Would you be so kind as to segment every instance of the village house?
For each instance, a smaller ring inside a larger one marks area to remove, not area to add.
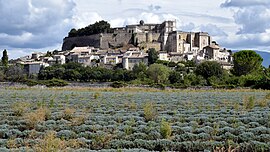
[[[124,54],[122,62],[123,68],[128,70],[132,70],[135,65],[140,63],[141,62],[147,65],[148,65],[148,54],[143,52],[144,51],[128,51]]]

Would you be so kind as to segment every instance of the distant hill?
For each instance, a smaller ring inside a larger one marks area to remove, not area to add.
[[[267,67],[267,69],[270,64],[270,53],[261,51],[254,51],[257,53],[263,58],[263,63],[262,63],[264,67]],[[237,50],[236,50],[232,52],[237,52]]]

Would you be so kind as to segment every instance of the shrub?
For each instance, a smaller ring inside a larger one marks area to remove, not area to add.
[[[38,109],[33,112],[27,113],[25,116],[26,121],[29,128],[31,129],[35,128],[35,127],[37,124],[38,123],[46,120],[47,117],[47,120],[49,116],[50,118],[50,111],[47,110],[49,109],[44,108],[40,108]]]
[[[76,138],[76,133],[72,131],[68,130],[62,130],[56,133],[56,137],[60,138],[61,139],[66,139],[64,140],[72,139]]]
[[[17,102],[13,104],[12,107],[13,111],[15,116],[22,116],[28,109],[29,111],[30,105],[30,103],[26,102]]]
[[[39,152],[48,151],[57,151],[64,150],[66,147],[65,142],[61,140],[62,139],[56,137],[56,133],[54,132],[48,132],[42,140],[38,142],[39,143],[35,145],[33,149],[35,149],[33,150]]]
[[[168,123],[170,122],[167,122],[163,119],[160,126],[160,134],[161,134],[163,138],[167,139],[170,138],[170,137],[172,133],[172,129],[170,124]]]
[[[75,109],[71,108],[65,108],[63,112],[63,118],[66,120],[71,120],[73,118],[76,111]]]
[[[243,101],[243,105],[246,110],[250,110],[254,108],[255,106],[255,97],[254,96],[250,96],[248,97],[244,97]]]
[[[269,93],[265,96],[265,100],[266,99],[270,100],[270,93]]]
[[[41,83],[35,80],[28,79],[24,81],[24,85],[25,84],[28,86],[35,86]]]
[[[65,81],[60,79],[53,79],[45,81],[44,80],[44,85],[46,85],[48,87],[63,87],[68,85],[68,82]]]
[[[102,95],[98,92],[95,92],[93,95],[94,99],[96,99],[100,97]]]
[[[144,109],[144,117],[146,121],[150,121],[156,118],[157,114],[156,108],[154,106],[152,102],[147,102],[144,106],[143,111]]]
[[[116,88],[126,87],[128,85],[124,82],[118,81],[116,81],[111,84],[110,85],[111,87]]]

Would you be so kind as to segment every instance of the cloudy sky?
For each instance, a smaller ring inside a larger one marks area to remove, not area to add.
[[[61,49],[61,44],[63,39],[72,27],[80,28],[88,25],[100,20],[106,20],[110,22],[113,27],[123,26],[129,24],[135,24],[142,20],[146,23],[160,23],[165,20],[177,20],[177,30],[188,31],[202,31],[210,33],[213,37],[220,45],[229,49],[237,50],[242,49],[253,49],[270,52],[270,0],[174,0],[0,0],[0,50],[7,49],[11,58],[15,58],[21,56],[29,54],[35,51],[40,51],[44,52],[48,50]]]

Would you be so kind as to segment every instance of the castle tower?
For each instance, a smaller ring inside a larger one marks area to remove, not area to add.
[[[148,32],[147,34],[146,32],[146,41],[147,43],[151,43],[153,40],[153,36],[152,32]]]

